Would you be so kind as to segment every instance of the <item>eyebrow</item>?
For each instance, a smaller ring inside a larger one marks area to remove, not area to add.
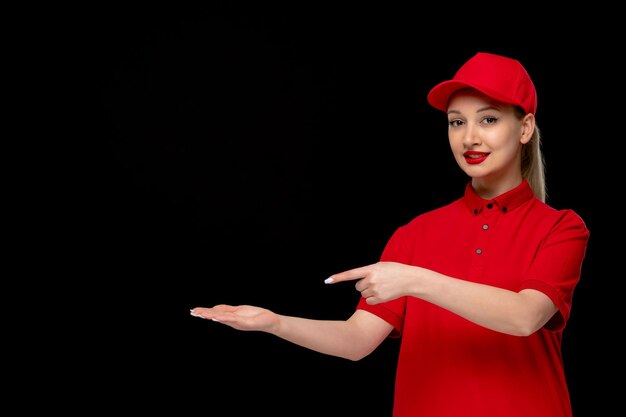
[[[490,105],[478,109],[475,113],[479,113],[488,110],[493,110],[500,111],[500,108]],[[460,114],[460,111],[456,110],[450,110],[446,113],[449,114]]]

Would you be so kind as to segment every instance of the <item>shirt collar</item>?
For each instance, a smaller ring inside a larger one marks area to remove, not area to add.
[[[498,208],[502,213],[506,213],[518,207],[535,196],[527,180],[523,179],[522,183],[516,187],[492,199],[488,200],[481,198],[472,187],[470,181],[466,186],[464,197],[466,204],[471,213],[478,215],[486,205],[489,208]]]

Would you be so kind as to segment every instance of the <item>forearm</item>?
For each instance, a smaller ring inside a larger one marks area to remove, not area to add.
[[[231,305],[221,304],[210,308],[204,307],[198,307],[191,309],[190,314],[196,317],[215,321],[239,330],[250,331],[261,331],[271,334],[298,345],[321,353],[340,357],[352,360],[358,360],[370,353],[388,336],[392,329],[391,325],[382,319],[364,310],[357,309],[347,321],[315,320],[277,314],[265,308],[247,305]]]
[[[418,268],[419,279],[412,295],[439,306],[481,326],[503,333],[520,336],[529,335],[544,325],[556,311],[556,307],[544,296],[532,291],[520,293],[500,288],[449,277],[432,271]]]
[[[360,359],[368,354],[379,344],[380,340],[373,340],[367,332],[361,331],[361,327],[354,320],[317,320],[283,315],[279,315],[279,325],[271,333],[285,340],[306,348],[325,354],[353,360]]]

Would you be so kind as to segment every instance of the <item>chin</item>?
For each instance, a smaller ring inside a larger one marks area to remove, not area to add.
[[[476,167],[464,167],[463,170],[466,174],[468,176],[472,178],[473,179],[479,179],[486,178],[488,177],[488,173],[481,169]]]

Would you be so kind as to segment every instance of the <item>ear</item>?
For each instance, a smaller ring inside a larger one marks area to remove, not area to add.
[[[535,127],[535,117],[533,113],[528,113],[523,117],[521,127],[521,133],[520,142],[523,144],[527,144],[531,140]]]

